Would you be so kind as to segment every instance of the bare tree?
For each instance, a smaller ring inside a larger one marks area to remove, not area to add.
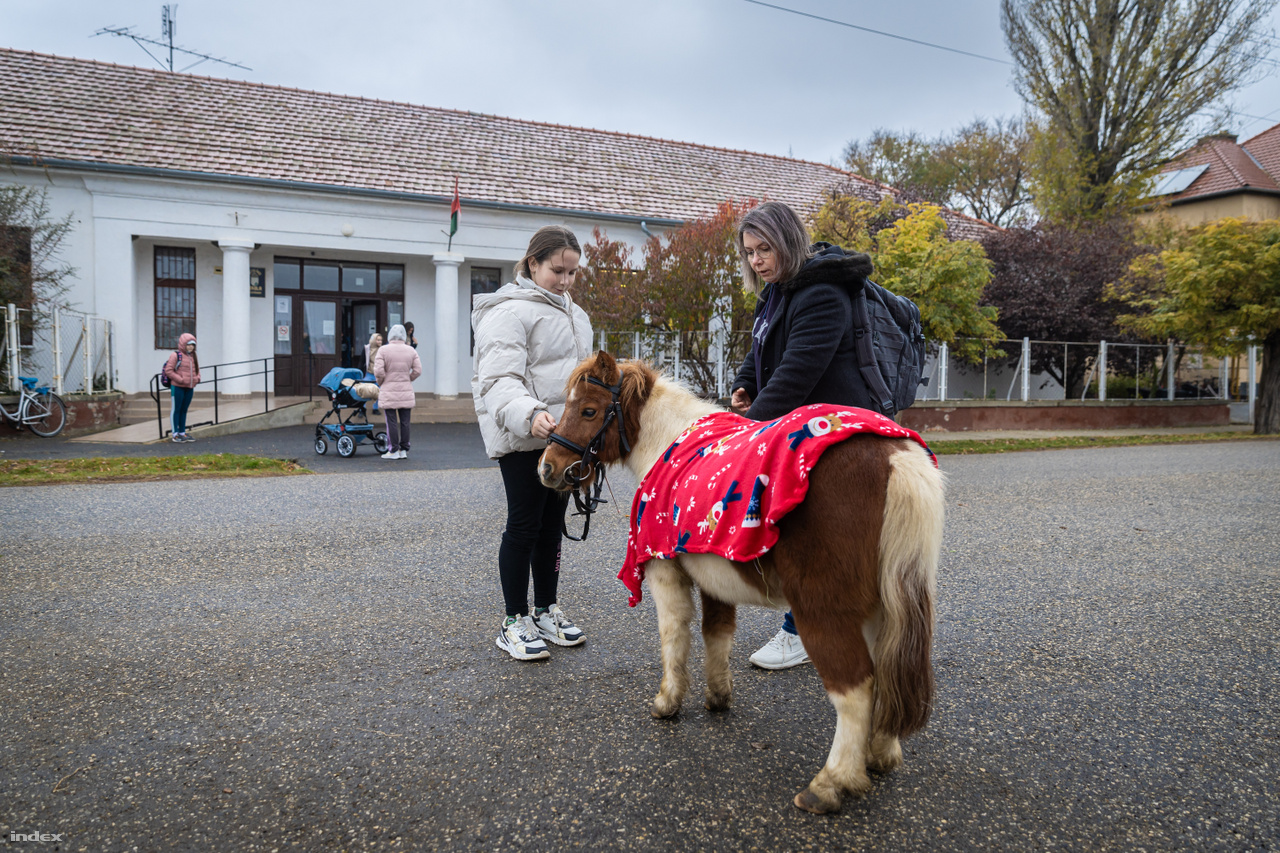
[[[961,208],[980,219],[1005,227],[1023,224],[1032,218],[1032,204],[1027,171],[1030,139],[1023,121],[997,118],[992,122],[979,118],[957,131],[942,147],[940,155],[950,167],[952,175],[952,206]]]
[[[1039,210],[1055,218],[1090,217],[1125,208],[1145,194],[1147,178],[1189,138],[1201,116],[1254,76],[1270,48],[1263,25],[1277,0],[1001,0],[1002,25],[1016,68],[1014,80],[1018,93],[1040,113],[1037,128],[1041,137],[1036,198]]]

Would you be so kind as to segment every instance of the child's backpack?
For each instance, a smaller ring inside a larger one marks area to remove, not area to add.
[[[882,414],[890,418],[914,403],[918,386],[929,383],[922,375],[925,358],[925,338],[923,334],[919,309],[912,300],[894,294],[869,280],[853,302],[853,320],[855,332],[855,346],[859,362],[859,369]]]
[[[170,387],[171,382],[164,367],[167,365],[167,358],[166,361],[162,366],[160,373],[160,380],[163,387]],[[174,370],[176,371],[181,365],[183,354],[180,350],[178,350]]]

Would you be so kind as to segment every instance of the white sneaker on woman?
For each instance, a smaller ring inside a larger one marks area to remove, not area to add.
[[[773,670],[787,669],[811,661],[804,648],[799,636],[782,629],[764,646],[749,657],[749,661],[757,667]]]
[[[575,646],[585,642],[585,635],[554,602],[546,611],[539,611],[536,607],[533,623],[538,635],[544,639],[561,646]]]
[[[383,454],[382,454],[381,458],[388,460],[393,460],[401,458],[398,451],[389,451]]]
[[[540,638],[531,618],[531,616],[507,617],[496,639],[496,645],[518,660],[532,660],[549,658],[550,654],[545,642]]]
[[[407,451],[402,449],[398,452],[397,459],[407,459]]]

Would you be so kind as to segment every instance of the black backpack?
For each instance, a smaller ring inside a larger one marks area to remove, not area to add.
[[[918,307],[909,299],[894,294],[869,280],[853,302],[853,318],[856,350],[861,374],[881,413],[890,418],[914,403],[918,386],[929,384],[922,374],[925,358],[925,341]]]

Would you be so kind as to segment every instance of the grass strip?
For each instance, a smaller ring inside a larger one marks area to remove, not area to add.
[[[1239,432],[1217,432],[1189,434],[1149,434],[1114,436],[1073,436],[976,440],[957,439],[937,440],[929,445],[936,455],[962,455],[1057,449],[1062,449],[1219,442],[1224,441],[1275,440],[1280,438],[1274,435],[1257,435]]]
[[[218,453],[189,456],[143,457],[100,457],[50,460],[42,459],[0,460],[0,486],[15,486],[170,480],[230,477],[252,477],[281,476],[312,473],[294,461],[243,455]]]

